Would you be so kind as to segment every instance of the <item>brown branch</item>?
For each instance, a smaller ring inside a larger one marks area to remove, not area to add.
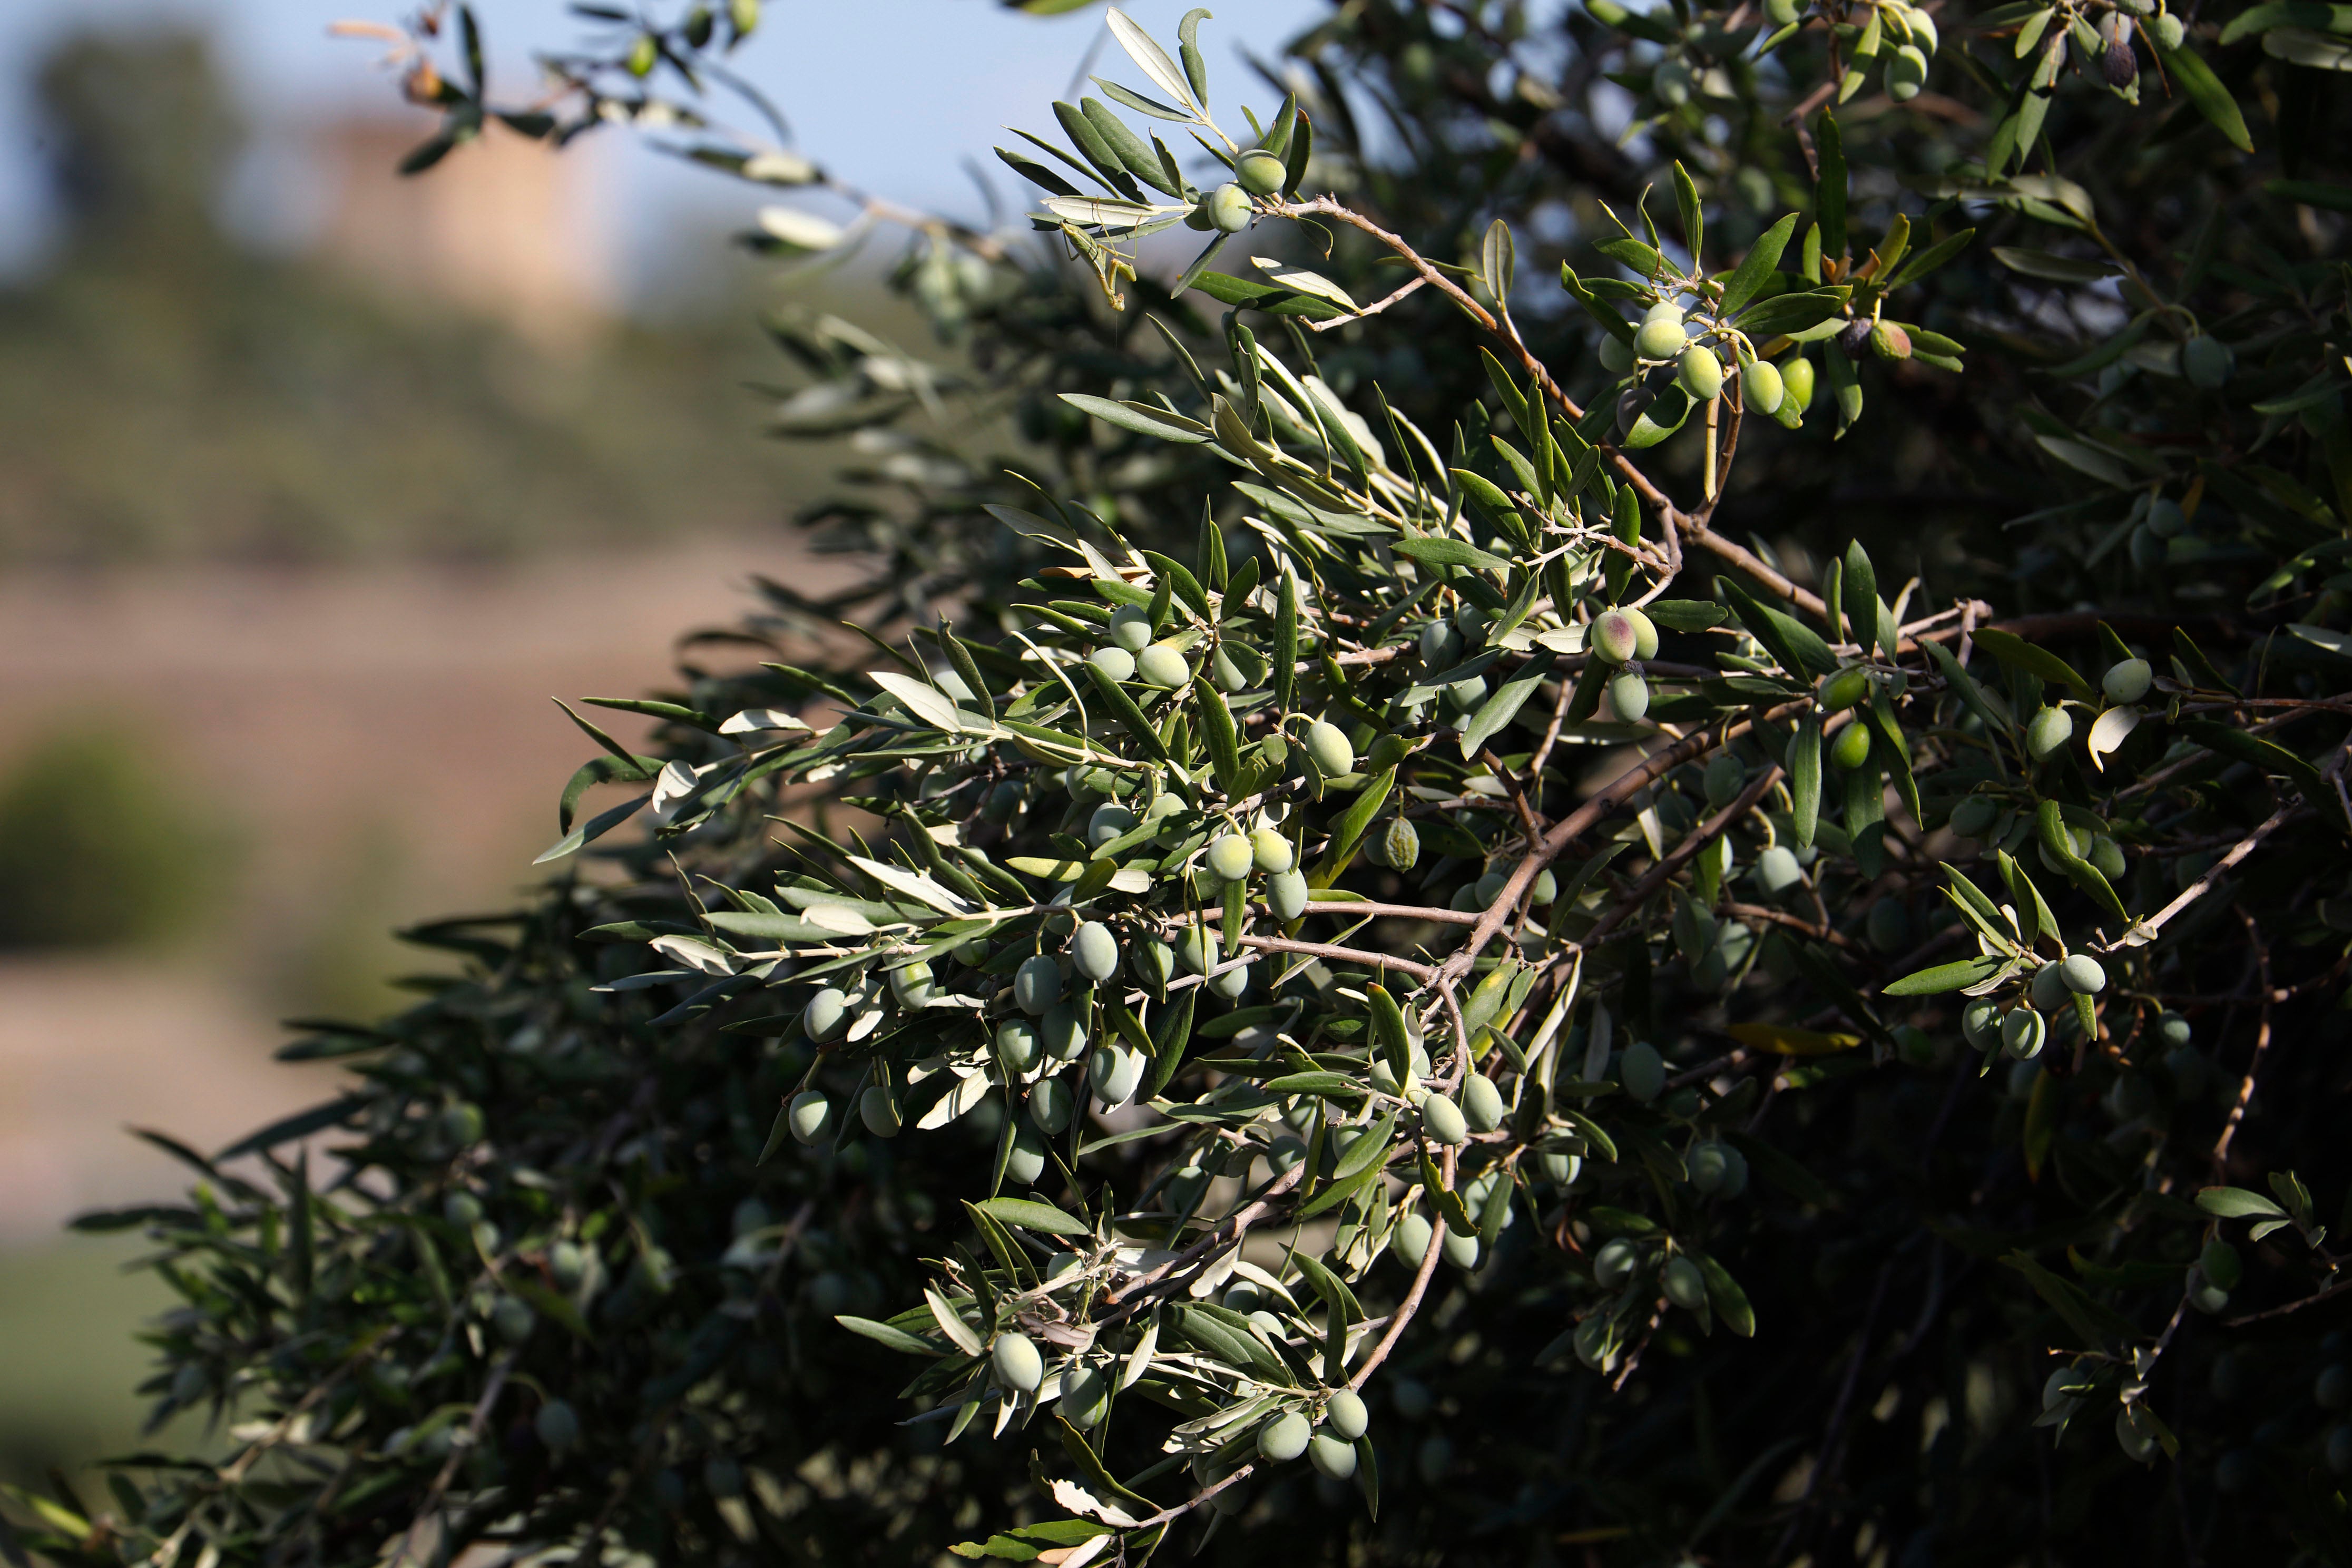
[[[2246,1115],[2263,1059],[2273,1037],[2272,1003],[2267,999],[2271,987],[2271,966],[2267,947],[2252,917],[2242,907],[2234,910],[2243,923],[2259,964],[2263,1000],[2259,1010],[2256,1040],[2243,1077],[2210,1158],[2216,1182],[2224,1179],[2229,1147]]]
[[[1438,977],[1438,968],[1392,956],[1330,944],[1296,942],[1288,939],[1244,933],[1239,939],[1244,945],[1264,951],[1306,954],[1328,960],[1379,969],[1383,968],[1410,973],[1425,984]]]

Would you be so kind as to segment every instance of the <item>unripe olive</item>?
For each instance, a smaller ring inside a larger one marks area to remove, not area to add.
[[[2029,754],[2037,762],[2043,761],[2064,747],[2073,733],[2074,725],[2072,716],[2063,707],[2045,707],[2036,712],[2027,725],[2025,740]]]
[[[795,1141],[805,1147],[831,1141],[836,1131],[833,1104],[825,1095],[814,1090],[805,1090],[792,1098],[787,1112],[788,1127]]]
[[[2111,700],[2119,703],[2136,703],[2145,696],[2152,684],[2152,668],[2147,660],[2135,658],[2118,661],[2106,671],[2102,681],[2103,690]]]
[[[1279,873],[1292,869],[1296,860],[1295,847],[1281,833],[1270,826],[1259,826],[1249,835],[1248,841],[1255,868],[1265,873]]]
[[[1926,55],[1916,45],[1906,44],[1899,47],[1885,63],[1884,80],[1888,96],[1895,101],[1906,101],[1916,96],[1924,86],[1928,73],[1928,62]]]
[[[1345,1480],[1354,1474],[1359,1460],[1353,1443],[1333,1435],[1316,1434],[1307,1449],[1310,1464],[1320,1474],[1337,1480]]]
[[[1654,316],[1643,323],[1634,335],[1634,351],[1639,359],[1662,362],[1675,359],[1681,354],[1688,342],[1688,336],[1678,310],[1673,314]]]
[[[1706,1289],[1704,1273],[1697,1264],[1685,1256],[1677,1255],[1666,1262],[1661,1272],[1661,1287],[1671,1303],[1686,1310],[1697,1311],[1706,1300]]]
[[[2183,343],[2179,352],[2179,363],[2183,375],[2195,386],[2208,390],[2217,389],[2226,384],[2234,372],[2234,352],[2220,339],[2200,333]]]
[[[1727,1166],[1728,1145],[1710,1141],[1695,1145],[1685,1160],[1691,1184],[1701,1193],[1714,1194],[1722,1184]]]
[[[1692,345],[1682,352],[1678,359],[1676,378],[1683,389],[1696,401],[1702,403],[1711,401],[1719,394],[1724,375],[1722,364],[1711,350],[1700,345]]]
[[[896,1138],[901,1130],[902,1124],[899,1109],[894,1097],[887,1087],[874,1084],[864,1090],[858,1101],[858,1110],[861,1120],[869,1131],[881,1138]]]
[[[2198,1268],[2206,1279],[2222,1290],[2234,1290],[2242,1281],[2243,1270],[2242,1262],[2236,1249],[2230,1244],[2218,1238],[2206,1244],[2200,1254]]]
[[[1647,1103],[1654,1100],[1664,1089],[1665,1074],[1663,1059],[1655,1047],[1645,1042],[1637,1041],[1625,1047],[1620,1061],[1620,1083],[1626,1092],[1638,1101]]]
[[[1139,654],[1152,640],[1152,621],[1145,611],[1134,605],[1123,605],[1114,611],[1108,626],[1114,646],[1131,655]]]
[[[2021,1060],[2032,1059],[2042,1050],[2046,1039],[2046,1025],[2040,1015],[2029,1007],[2021,1006],[2012,1009],[2002,1020],[2001,1037],[2003,1047],[2011,1058]]]
[[[1961,1025],[1964,1037],[1970,1045],[1981,1051],[1990,1051],[1999,1041],[2001,1024],[1999,1004],[1990,997],[1978,997],[1968,1002],[1962,1011]]]
[[[1035,1343],[1023,1333],[1009,1331],[997,1334],[991,1350],[991,1356],[997,1379],[1005,1387],[1023,1394],[1034,1393],[1042,1384],[1045,1371],[1043,1356]]]
[[[1281,156],[1266,149],[1257,148],[1243,152],[1235,162],[1235,172],[1238,183],[1252,195],[1268,195],[1280,189],[1287,177],[1286,163]]]
[[[2153,25],[2158,42],[2160,47],[2168,52],[2178,50],[2185,40],[2185,26],[2179,17],[2168,12],[2156,16]],[[2333,1464],[2334,1445],[2331,1438],[2330,1454]],[[2352,1466],[2336,1466],[2340,1471]]]
[[[1171,689],[1185,685],[1191,679],[1191,669],[1181,652],[1163,641],[1147,646],[1136,658],[1137,673],[1145,683],[1156,687]]]
[[[1850,708],[1867,698],[1869,684],[1867,672],[1860,667],[1847,667],[1822,678],[1817,688],[1818,700],[1825,711],[1834,712]],[[1857,628],[1856,637],[1864,636]]]
[[[2188,529],[2188,521],[2184,510],[2179,502],[2168,497],[2157,497],[2149,502],[2145,527],[2158,540],[2168,540],[2181,535]]]
[[[1228,646],[1219,646],[1212,660],[1212,674],[1217,687],[1226,694],[1235,694],[1246,689],[1251,683],[1250,676]]]
[[[1017,1127],[1006,1158],[1005,1179],[1016,1187],[1027,1187],[1035,1184],[1042,1176],[1045,1166],[1046,1153],[1043,1133],[1033,1125]]]
[[[1633,658],[1638,661],[1645,661],[1655,658],[1659,648],[1659,637],[1656,626],[1643,610],[1633,606],[1623,606],[1621,612],[1633,626],[1635,636]]]
[[[573,1407],[559,1398],[542,1404],[533,1418],[533,1429],[540,1441],[551,1451],[560,1454],[575,1446],[580,1436],[580,1424]]]
[[[552,1244],[547,1251],[547,1266],[553,1281],[560,1289],[569,1291],[577,1287],[585,1276],[587,1268],[587,1252],[580,1244],[564,1239]]]
[[[1760,852],[1755,870],[1755,879],[1760,889],[1769,896],[1779,896],[1796,887],[1802,880],[1802,872],[1794,853],[1784,846],[1776,844]]]
[[[2054,1011],[2071,1001],[2072,993],[2066,988],[2059,965],[2053,962],[2042,965],[2036,970],[2029,985],[2029,1001],[2037,1011]]]
[[[1449,668],[1460,658],[1464,647],[1462,634],[1448,619],[1439,618],[1431,621],[1423,627],[1418,639],[1418,650],[1421,660],[1431,671]]]
[[[1325,1407],[1324,1426],[1338,1436],[1350,1443],[1362,1436],[1369,1426],[1369,1413],[1364,1402],[1353,1389],[1342,1388],[1332,1393]]]
[[[1480,1073],[1473,1072],[1465,1078],[1461,1089],[1461,1110],[1470,1131],[1479,1133],[1495,1131],[1502,1123],[1507,1108],[1499,1089],[1491,1079]],[[1427,1116],[1427,1106],[1425,1101],[1423,1113]]]
[[[1058,966],[1054,959],[1043,954],[1035,954],[1023,962],[1015,972],[1013,988],[1016,1004],[1024,1012],[1034,1016],[1045,1014],[1063,995],[1063,984]]]
[[[2126,1405],[2119,1410],[2115,1422],[2115,1431],[2117,1442],[2127,1458],[2137,1463],[2147,1463],[2154,1458],[2160,1447],[2152,1424],[2147,1422],[2137,1405]]]
[[[1088,1036],[1088,1015],[1085,1007],[1066,1000],[1050,1008],[1038,1022],[1037,1032],[1040,1047],[1047,1056],[1058,1061],[1074,1061],[1085,1053]]]
[[[2159,1015],[2157,1025],[2158,1037],[2168,1047],[2186,1047],[2193,1041],[2193,1031],[2188,1020],[2178,1013],[2167,1012]]]
[[[1267,902],[1277,919],[1286,923],[1302,916],[1309,896],[1309,889],[1304,874],[1294,870],[1270,876],[1266,885]]]
[[[460,1147],[468,1146],[481,1140],[486,1131],[486,1120],[480,1108],[468,1102],[459,1101],[445,1107],[439,1114],[438,1126],[443,1138],[450,1144]]]
[[[1209,868],[1221,881],[1242,881],[1250,874],[1254,862],[1253,846],[1247,837],[1238,833],[1230,833],[1214,839],[1208,847],[1206,859]]]
[[[1391,1234],[1391,1244],[1402,1261],[1410,1268],[1419,1269],[1433,1238],[1433,1228],[1429,1220],[1417,1211],[1407,1214],[1398,1220]]]
[[[1088,657],[1088,662],[1115,683],[1124,683],[1132,679],[1136,668],[1134,656],[1125,649],[1115,646],[1106,646],[1096,648]]]
[[[1129,952],[1129,962],[1139,981],[1155,990],[1165,986],[1175,970],[1175,952],[1168,943],[1153,940],[1146,940],[1138,942]]]
[[[1792,410],[1800,414],[1811,406],[1816,388],[1816,372],[1812,361],[1799,353],[1780,363],[1780,367],[1784,391],[1781,406],[1776,411],[1784,420]]]
[[[1121,955],[1118,942],[1108,926],[1099,921],[1087,921],[1080,924],[1075,933],[1071,948],[1074,968],[1087,980],[1098,983],[1108,981],[1116,973]]]
[[[1477,904],[1481,907],[1489,906],[1501,895],[1509,879],[1505,871],[1497,869],[1485,873],[1475,885],[1474,890]]]
[[[2126,868],[2122,850],[2115,839],[2105,835],[2095,835],[2090,851],[2086,858],[2111,882],[2125,875]]]
[[[1596,1281],[1605,1289],[1616,1289],[1631,1279],[1639,1261],[1639,1249],[1632,1240],[1622,1237],[1606,1242],[1594,1256],[1592,1268]]]
[[[501,1297],[492,1308],[491,1320],[494,1330],[508,1344],[519,1345],[526,1342],[535,1328],[538,1316],[528,1304],[514,1297]]]
[[[1849,772],[1861,768],[1868,760],[1872,747],[1871,728],[1867,722],[1856,721],[1843,727],[1830,744],[1831,762],[1839,769]]]
[[[1639,637],[1638,626],[1624,610],[1612,608],[1605,610],[1594,618],[1588,634],[1588,646],[1593,654],[1608,664],[1617,665],[1625,663],[1636,658]]]
[[[1598,357],[1603,369],[1615,375],[1622,375],[1632,370],[1634,361],[1634,351],[1631,343],[1616,336],[1613,332],[1604,331],[1601,336],[1598,346]]]
[[[1736,1198],[1743,1193],[1748,1182],[1749,1167],[1744,1155],[1737,1147],[1727,1144],[1717,1144],[1723,1162],[1723,1173],[1717,1190],[1717,1194],[1726,1198]]]
[[[1294,1460],[1306,1451],[1311,1439],[1311,1429],[1305,1415],[1290,1410],[1274,1417],[1259,1429],[1257,1446],[1259,1454],[1267,1460],[1279,1463]]]
[[[1219,944],[1216,933],[1202,925],[1195,924],[1187,928],[1179,944],[1179,955],[1184,966],[1196,974],[1205,974],[1216,965],[1219,958]]]
[[[929,1001],[935,993],[933,971],[928,963],[919,962],[888,972],[889,984],[894,995],[903,1006],[918,1007]]]
[[[1619,721],[1629,723],[1640,722],[1646,716],[1652,699],[1651,689],[1643,676],[1629,670],[1612,677],[1606,689],[1612,710]]]
[[[2062,980],[2068,990],[2078,994],[2095,995],[2105,988],[2106,978],[2103,966],[2088,953],[2075,953],[2069,956],[2059,965]]]
[[[1247,227],[1254,214],[1249,194],[1238,184],[1228,183],[1218,186],[1202,200],[1199,207],[1212,226],[1223,233],[1237,233]]]
[[[1066,1085],[1057,1079],[1043,1079],[1031,1088],[1027,1099],[1028,1114],[1034,1125],[1048,1135],[1058,1134],[1067,1127],[1075,1108],[1075,1098]]]
[[[1981,795],[1971,795],[1962,799],[1953,809],[1948,825],[1955,834],[1962,837],[1981,838],[1991,826],[1998,814],[1998,805],[1992,797]]]
[[[1089,1081],[1097,1099],[1109,1108],[1123,1105],[1132,1097],[1140,1082],[1148,1060],[1140,1052],[1116,1046],[1096,1047],[1089,1059]]]
[[[1036,1066],[1042,1056],[1042,1045],[1037,1026],[1025,1018],[1013,1018],[999,1024],[994,1036],[996,1054],[1005,1071],[1013,1075],[1024,1074]]]
[[[1097,1369],[1085,1368],[1065,1375],[1062,1384],[1061,1412],[1071,1426],[1082,1431],[1090,1429],[1100,1422],[1109,1410],[1112,1391],[1109,1380]]]
[[[1547,868],[1537,874],[1530,886],[1529,894],[1532,903],[1536,905],[1549,905],[1554,901],[1558,889],[1557,880],[1550,869]]]
[[[1448,1096],[1433,1092],[1422,1101],[1421,1110],[1424,1130],[1433,1142],[1447,1146],[1457,1146],[1468,1142],[1468,1128],[1463,1112]]]
[[[1690,67],[1678,60],[1669,59],[1662,62],[1655,68],[1653,77],[1653,90],[1659,100],[1670,106],[1679,106],[1688,101],[1693,89],[1695,78]]]
[[[1780,373],[1771,363],[1759,360],[1741,370],[1741,395],[1744,407],[1769,416],[1779,408],[1785,395],[1785,389]]]
[[[1305,740],[1307,754],[1320,773],[1327,779],[1342,776],[1354,771],[1355,758],[1353,747],[1345,731],[1328,721],[1318,721],[1308,727]]]
[[[802,1028],[814,1042],[825,1043],[836,1037],[846,1025],[847,997],[839,988],[826,987],[818,991],[807,1004],[802,1016]]]
[[[1024,797],[1023,790],[1017,783],[1007,781],[996,785],[988,795],[984,811],[991,819],[1001,822],[1010,818],[1019,808]]]
[[[1455,1268],[1467,1272],[1475,1269],[1481,1261],[1482,1248],[1479,1237],[1475,1234],[1464,1235],[1445,1226],[1442,1231],[1441,1245],[1444,1261]]]
[[[992,952],[985,937],[974,937],[961,943],[953,949],[953,957],[968,967],[978,968],[986,963],[992,955]]]
[[[1459,714],[1467,714],[1475,710],[1485,700],[1487,690],[1485,678],[1473,676],[1444,686],[1441,696],[1447,710]]]

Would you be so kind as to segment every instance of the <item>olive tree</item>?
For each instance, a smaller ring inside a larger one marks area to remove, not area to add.
[[[597,752],[562,791],[551,880],[527,910],[414,933],[467,962],[394,1019],[312,1028],[285,1054],[351,1063],[348,1092],[207,1159],[193,1201],[89,1219],[147,1231],[185,1305],[161,1325],[155,1406],[231,1419],[222,1455],[124,1458],[111,1500],[24,1499],[19,1538],[60,1561],[919,1557],[1135,1563],[1165,1547],[1244,1561],[1931,1562],[1943,1558],[2345,1559],[2352,1432],[2331,1224],[2352,1174],[2329,1140],[2347,946],[2346,311],[2336,15],[2288,3],[2183,17],[2144,0],[1942,12],[1898,1],[1577,11],[1389,3],[1346,6],[1297,39],[1243,126],[1213,118],[1201,10],[1164,39],[1108,11],[1118,64],[1000,153],[1033,194],[1026,237],[865,202],[912,235],[895,279],[964,352],[931,358],[829,317],[769,323],[808,381],[776,410],[781,433],[856,437],[844,488],[803,519],[872,574],[827,600],[772,580],[749,623],[691,638],[674,689],[593,703],[660,721],[646,753],[571,710]],[[627,121],[749,182],[847,190],[804,154],[728,132],[698,95],[758,7],[622,15],[512,126],[561,139]],[[448,68],[418,54],[409,89],[448,110],[424,168],[498,113],[466,12]],[[778,208],[751,243],[833,253],[855,236]]]

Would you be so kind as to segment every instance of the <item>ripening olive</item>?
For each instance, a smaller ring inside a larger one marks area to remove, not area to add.
[[[1209,847],[1206,858],[1210,870],[1220,879],[1227,882],[1243,880],[1250,874],[1254,862],[1253,847],[1249,838],[1239,833],[1230,833],[1214,839]]]
[[[1619,721],[1629,723],[1638,723],[1646,716],[1652,699],[1651,689],[1644,677],[1632,671],[1624,671],[1612,678],[1607,685],[1606,690],[1612,710]]]
[[[1839,769],[1850,772],[1860,768],[1868,761],[1872,746],[1871,727],[1866,721],[1855,721],[1842,728],[1831,743],[1831,761]]]
[[[1307,754],[1319,773],[1327,779],[1343,776],[1352,772],[1355,764],[1355,755],[1352,744],[1345,731],[1328,721],[1318,721],[1309,726],[1305,740]]]
[[[1780,406],[1786,394],[1780,372],[1769,362],[1759,360],[1743,368],[1740,375],[1742,402],[1745,407],[1765,415],[1773,414]]]
[[[898,1107],[888,1089],[881,1085],[873,1085],[865,1089],[859,1098],[858,1108],[861,1120],[869,1131],[881,1138],[895,1138],[901,1130],[902,1124]]]
[[[1261,1427],[1258,1434],[1257,1447],[1261,1456],[1270,1461],[1280,1463],[1296,1459],[1307,1449],[1311,1436],[1311,1429],[1305,1415],[1291,1410],[1279,1415]]]
[[[1114,646],[1106,646],[1096,648],[1088,657],[1088,662],[1114,683],[1123,684],[1132,679],[1136,668],[1134,656],[1123,648]]]
[[[1606,664],[1621,665],[1636,658],[1639,637],[1638,627],[1629,615],[1622,609],[1612,608],[1603,611],[1594,618],[1588,632],[1588,647]]]
[[[1249,226],[1254,211],[1248,193],[1239,184],[1228,183],[1218,186],[1202,199],[1198,207],[1211,226],[1224,234],[1239,233]]]
[[[1074,968],[1087,980],[1098,983],[1108,980],[1116,972],[1121,955],[1118,940],[1108,926],[1099,921],[1086,921],[1079,925],[1075,933],[1071,949]]]
[[[1446,1146],[1457,1146],[1468,1142],[1468,1128],[1463,1112],[1450,1098],[1441,1093],[1432,1093],[1423,1101],[1420,1109],[1425,1131],[1433,1142]]]
[[[1191,679],[1191,668],[1181,651],[1164,641],[1147,646],[1136,658],[1137,673],[1146,684],[1161,688],[1175,688],[1184,686]]]
[[[2062,707],[2045,707],[2036,712],[2026,727],[2026,743],[2029,753],[2037,762],[2043,761],[2064,747],[2073,733],[2074,725],[2072,716]]]
[[[1003,1385],[1019,1393],[1034,1393],[1042,1384],[1045,1371],[1043,1357],[1036,1344],[1023,1333],[1009,1331],[997,1334],[990,1352],[996,1376]]]
[[[832,1103],[826,1096],[815,1090],[806,1090],[793,1096],[787,1110],[788,1127],[794,1140],[806,1147],[829,1141],[835,1135],[835,1126]]]
[[[1678,1255],[1666,1262],[1661,1272],[1661,1284],[1664,1293],[1673,1304],[1686,1310],[1697,1311],[1706,1301],[1706,1279],[1702,1269],[1688,1257]]]
[[[1035,954],[1023,962],[1015,972],[1013,988],[1016,1004],[1032,1016],[1041,1016],[1062,997],[1064,983],[1055,959],[1043,954]]]
[[[2078,994],[2095,995],[2105,988],[2106,978],[2103,966],[2088,953],[2076,953],[2069,956],[2059,965],[2062,980],[2068,990]]]
[[[1281,156],[1267,149],[1256,148],[1244,152],[1235,162],[1235,172],[1238,182],[1250,195],[1262,196],[1270,195],[1281,188],[1287,177],[1286,164]]]
[[[1145,611],[1134,605],[1124,605],[1114,611],[1108,626],[1113,643],[1120,649],[1131,655],[1139,654],[1152,640],[1152,621]]]
[[[1419,854],[1419,834],[1409,819],[1400,816],[1392,820],[1380,841],[1381,853],[1383,863],[1399,871],[1410,871],[1417,862]]]
[[[1664,1088],[1665,1073],[1663,1059],[1655,1047],[1645,1042],[1637,1041],[1625,1047],[1619,1063],[1620,1085],[1636,1100],[1644,1103],[1654,1100]]]
[[[1677,363],[1676,378],[1680,385],[1694,400],[1703,403],[1710,401],[1719,394],[1724,377],[1721,362],[1711,350],[1700,345],[1693,345],[1682,351]]]

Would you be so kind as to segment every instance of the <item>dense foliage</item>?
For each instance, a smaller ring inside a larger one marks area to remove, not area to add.
[[[187,1305],[161,1327],[157,1406],[234,1412],[226,1458],[124,1463],[103,1523],[82,1499],[25,1500],[35,1548],[61,1560],[379,1561],[480,1547],[520,1557],[1130,1560],[1214,1532],[1221,1561],[2346,1561],[2351,1401],[2330,1232],[2352,1176],[2329,1142],[2347,948],[2345,330],[2334,13],[2273,4],[2188,20],[2147,5],[1622,10],[1546,19],[1514,5],[1349,5],[1305,36],[1246,136],[1211,124],[1195,12],[1172,53],[1111,12],[1127,73],[1005,156],[1037,188],[1034,242],[920,217],[898,281],[971,346],[974,383],[840,321],[775,323],[809,382],[779,412],[787,430],[855,431],[863,466],[808,519],[875,571],[830,601],[772,582],[767,615],[694,643],[674,690],[603,704],[664,721],[653,754],[609,740],[563,794],[558,872],[530,910],[416,933],[469,961],[410,1013],[289,1048],[353,1065],[346,1095],[208,1161],[194,1203],[93,1219],[147,1229]],[[758,19],[740,3],[550,63],[572,95],[537,133],[658,121],[702,161],[776,185],[830,184],[818,166],[657,99]],[[488,104],[464,13],[453,64],[409,79],[449,110],[449,154]],[[1133,247],[1188,223],[1213,239],[1171,286]],[[842,231],[779,207],[757,243],[829,250]]]

